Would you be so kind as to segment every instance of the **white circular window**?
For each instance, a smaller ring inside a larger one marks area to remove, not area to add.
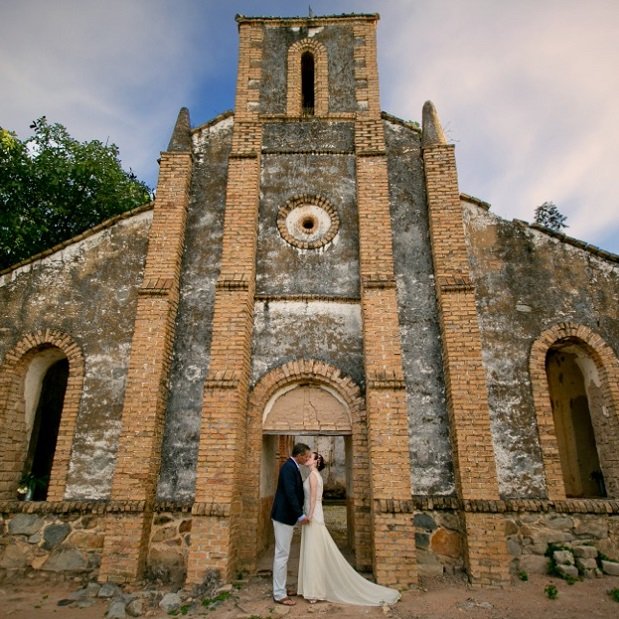
[[[339,226],[339,218],[334,208],[323,198],[312,196],[302,196],[289,201],[279,210],[277,222],[278,228],[283,238],[289,243],[302,249],[315,249],[323,246],[331,241],[337,233]]]

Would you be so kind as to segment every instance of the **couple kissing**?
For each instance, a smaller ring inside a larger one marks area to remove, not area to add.
[[[280,469],[271,515],[274,529],[275,543],[273,566],[273,599],[277,603],[292,607],[296,604],[286,586],[288,561],[294,528],[298,523],[302,528],[301,545],[298,574],[297,593],[310,603],[321,601],[368,606],[375,606],[396,603],[400,597],[399,591],[372,583],[357,573],[341,554],[325,525],[322,503],[323,481],[320,471],[325,467],[324,458],[305,444],[299,443],[293,446],[292,454]],[[306,466],[310,473],[303,482],[300,466]]]

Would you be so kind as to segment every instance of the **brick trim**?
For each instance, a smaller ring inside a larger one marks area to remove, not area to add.
[[[340,226],[340,219],[336,209],[330,203],[326,198],[318,195],[306,195],[297,196],[289,200],[279,209],[277,217],[277,227],[283,239],[291,245],[301,249],[317,249],[323,247],[331,242],[338,233]],[[310,205],[315,206],[326,212],[330,219],[331,223],[330,227],[321,237],[311,241],[303,241],[290,234],[286,224],[287,216],[297,208],[304,205]]]
[[[72,448],[84,379],[84,358],[80,347],[67,333],[53,329],[48,329],[23,336],[12,349],[7,352],[0,366],[0,498],[13,498],[21,475],[28,447],[25,437],[25,421],[24,380],[31,362],[41,351],[51,348],[58,348],[66,357],[69,364],[69,374],[61,416],[59,430],[48,490],[48,498],[53,501],[61,500],[65,492]]]
[[[336,391],[347,405],[351,420],[351,435],[353,458],[351,474],[352,500],[349,514],[354,535],[357,566],[367,567],[371,561],[370,487],[367,434],[367,425],[365,401],[357,384],[336,367],[319,360],[299,359],[273,369],[261,377],[250,393],[247,420],[247,453],[260,454],[262,449],[263,427],[262,414],[270,400],[282,389],[290,385],[306,383],[322,384]],[[246,476],[243,486],[243,520],[242,541],[244,563],[251,568],[260,549],[262,531],[259,531],[260,471],[258,467],[246,467]]]
[[[619,445],[619,362],[615,353],[602,337],[587,326],[574,323],[563,322],[554,325],[540,334],[531,347],[529,365],[530,379],[546,481],[548,498],[552,500],[562,500],[566,498],[565,489],[560,461],[558,444],[545,365],[547,353],[553,345],[568,340],[581,347],[594,362],[599,374],[604,405],[608,414],[603,422],[607,442],[612,445]],[[616,457],[604,459],[600,452],[600,463],[604,471],[608,494],[614,498],[619,497],[619,462]],[[594,414],[591,421],[595,424]],[[612,451],[616,454],[616,446]]]
[[[301,93],[301,57],[304,52],[312,52],[314,59],[314,117],[323,117],[328,115],[328,63],[327,50],[323,44],[313,39],[304,39],[295,43],[288,48],[287,75],[287,116],[292,117],[303,117]]]

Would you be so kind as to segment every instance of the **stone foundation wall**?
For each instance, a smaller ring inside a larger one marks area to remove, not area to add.
[[[97,577],[104,537],[104,524],[103,513],[95,513],[91,510],[69,509],[54,511],[44,511],[39,504],[18,504],[11,510],[0,509],[0,580],[34,571],[68,577],[83,576],[85,581]]]
[[[187,568],[187,558],[191,540],[192,518],[190,507],[183,511],[162,511],[154,513],[146,569],[146,576],[151,579],[174,584],[181,586],[185,580]]]
[[[619,561],[619,500],[572,500],[558,501],[538,500],[462,501],[449,497],[417,497],[413,499],[416,509],[414,519],[419,576],[431,577],[465,570],[464,554],[466,541],[462,519],[462,513],[494,514],[503,518],[511,572],[514,577],[520,572],[547,574],[549,559],[545,554],[550,544],[571,549],[578,565],[578,558],[595,558],[598,553],[614,561]],[[583,563],[578,569],[585,575],[592,575]],[[584,547],[594,548],[596,552],[581,552]]]

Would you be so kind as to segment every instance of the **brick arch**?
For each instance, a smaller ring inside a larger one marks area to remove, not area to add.
[[[304,52],[311,52],[314,57],[314,67],[315,71],[314,82],[315,103],[314,116],[323,117],[328,115],[328,58],[327,51],[324,45],[316,40],[307,38],[295,43],[288,48],[287,65],[287,116],[298,117],[302,115],[301,104],[301,57]]]
[[[324,386],[337,393],[348,408],[351,423],[350,442],[352,453],[351,486],[352,490],[348,510],[354,534],[357,565],[371,566],[370,525],[370,488],[366,415],[365,401],[357,384],[337,368],[319,360],[297,360],[285,364],[270,371],[261,377],[250,393],[247,420],[247,453],[252,454],[252,461],[258,463],[262,452],[263,432],[263,413],[272,398],[287,387],[309,383]],[[251,466],[246,469],[246,478],[243,487],[243,504],[244,524],[241,562],[250,569],[254,567],[257,556],[264,546],[264,540],[258,532],[268,515],[269,505],[262,505],[260,494],[260,466]],[[310,435],[313,428],[307,427],[303,430]]]
[[[596,419],[592,416],[592,422],[599,427],[603,426],[605,435],[609,444],[619,444],[619,362],[613,349],[605,342],[601,336],[587,326],[571,323],[558,323],[542,333],[532,345],[529,363],[530,375],[539,437],[546,480],[548,498],[552,500],[566,499],[565,490],[546,370],[546,357],[549,350],[554,346],[561,343],[572,343],[583,351],[595,364],[600,381],[601,396],[605,404],[606,413]],[[615,498],[619,496],[619,463],[614,459],[603,458],[600,453],[601,464],[606,476],[608,495]]]
[[[69,372],[56,447],[48,491],[48,501],[59,501],[63,499],[67,481],[68,470],[84,378],[84,359],[80,348],[70,336],[61,331],[50,329],[29,334],[21,338],[13,348],[7,352],[0,366],[0,499],[15,499],[15,493],[21,474],[28,446],[26,438],[24,382],[31,363],[44,350],[58,349],[68,361]]]

